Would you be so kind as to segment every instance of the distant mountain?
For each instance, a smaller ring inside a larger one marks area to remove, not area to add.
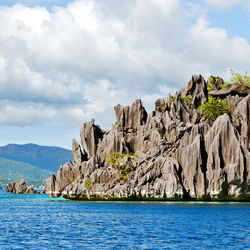
[[[61,164],[65,163],[68,159],[72,160],[72,155],[71,151],[63,148],[57,147],[46,146],[42,146],[34,144],[26,144],[22,145],[14,144],[8,144],[8,145],[0,147],[0,157],[20,162],[28,163],[38,168],[48,170],[56,173],[59,168]],[[26,165],[20,165],[21,167]]]
[[[8,180],[12,181],[17,179],[36,180],[44,180],[48,178],[52,173],[52,171],[44,170],[45,169],[40,169],[30,164],[11,160],[0,157],[0,183],[2,179],[3,180]]]

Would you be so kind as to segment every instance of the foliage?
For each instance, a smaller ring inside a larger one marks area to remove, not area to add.
[[[197,110],[203,111],[202,112],[203,117],[214,121],[219,116],[225,113],[228,113],[231,107],[227,105],[225,101],[220,99],[219,97],[215,98],[214,98],[210,96],[208,97],[208,101],[200,106],[199,106]]]
[[[181,99],[185,102],[186,102],[187,105],[189,105],[193,99],[194,98],[189,97],[191,96],[186,96],[184,97],[180,96]],[[173,103],[176,99],[176,96],[174,97],[170,100],[169,106],[171,107]]]
[[[190,101],[193,101],[193,97],[192,99],[190,96],[186,96],[184,97],[180,97],[185,103],[186,101],[187,106],[188,105],[192,102]]]
[[[224,82],[224,84],[221,84],[220,87],[221,89],[231,85],[233,83],[228,82]]]
[[[230,82],[225,82],[225,83],[220,85],[219,87],[220,89],[224,88],[233,84],[243,84],[245,88],[250,88],[250,76],[247,75],[248,72],[244,72],[246,73],[243,75],[240,74],[231,69],[230,68],[231,74]],[[220,76],[214,77],[212,75],[208,78],[208,82],[207,89],[208,91],[212,90],[216,83],[216,82],[220,80]]]
[[[137,153],[130,153],[126,154],[118,152],[113,152],[115,153],[110,153],[106,156],[108,156],[107,162],[112,164],[113,169],[116,171],[118,171],[120,178],[125,179],[127,179],[129,175],[132,170],[132,162],[135,161],[136,157],[137,157]]]
[[[79,175],[80,177],[80,174],[79,174],[75,176],[71,179],[71,183],[75,181],[76,180]]]
[[[169,106],[172,107],[173,102],[176,100],[176,96],[172,98],[169,103]]]
[[[246,73],[243,75],[240,74],[231,69],[230,72],[231,70],[231,76],[230,81],[231,79],[231,84],[238,84],[240,83],[244,85],[245,87],[250,88],[250,76],[247,75],[248,72],[244,72]]]
[[[207,90],[210,91],[210,90],[217,89],[216,86],[215,88],[217,82],[219,82],[221,78],[218,76],[215,77],[211,75],[208,79]],[[221,85],[218,87],[222,88],[224,87],[222,86],[229,83],[226,83]]]
[[[85,181],[85,186],[87,189],[91,189],[93,184],[92,180],[88,177]]]
[[[207,89],[208,91],[212,89],[215,83],[214,78],[212,75],[208,78],[208,82]]]

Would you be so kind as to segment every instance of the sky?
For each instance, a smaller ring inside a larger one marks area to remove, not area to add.
[[[118,104],[131,105],[135,99],[141,98],[148,112],[153,111],[155,99],[167,97],[168,93],[173,94],[190,80],[193,74],[201,74],[207,79],[210,75],[221,76],[227,81],[230,77],[230,68],[242,74],[250,69],[250,0],[101,0],[0,0],[0,145],[33,143],[44,145],[64,147],[70,149],[73,137],[79,141],[80,126],[95,117],[96,123],[104,129],[110,129],[115,122],[114,106]]]

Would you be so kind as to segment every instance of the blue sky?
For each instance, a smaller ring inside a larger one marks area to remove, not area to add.
[[[67,4],[74,1],[75,0],[17,0],[1,0],[0,3],[1,5],[6,6],[12,6],[16,4],[22,4],[31,7],[39,6],[43,6],[47,8],[47,9],[51,9],[54,6],[59,6],[63,7],[67,6]]]
[[[222,28],[226,30],[229,38],[233,38],[235,36],[239,36],[246,39],[249,43],[250,41],[250,35],[249,28],[247,28],[247,24],[250,24],[250,13],[242,6],[238,5],[223,11],[219,10],[210,10],[208,14],[208,18],[210,21],[212,26]]]
[[[18,1],[8,0],[0,0],[0,133],[1,145],[12,143],[34,143],[71,148],[71,141],[74,137],[79,140],[79,132],[81,124],[95,117],[97,124],[106,129],[110,128],[115,121],[113,106],[117,104],[130,105],[136,98],[141,98],[149,113],[153,108],[155,99],[174,92],[187,83],[193,74],[201,74],[206,78],[210,75],[220,75],[227,80],[230,75],[229,68],[242,73],[250,69],[250,0],[192,0],[126,0],[122,1],[110,0],[75,0],[70,1],[48,0],[22,0]]]

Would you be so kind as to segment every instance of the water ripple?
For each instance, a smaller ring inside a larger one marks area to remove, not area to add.
[[[56,201],[45,195],[20,195],[6,194],[0,191],[0,249],[116,249],[209,249],[247,249],[250,245],[250,204],[239,204],[161,203],[115,203]]]

